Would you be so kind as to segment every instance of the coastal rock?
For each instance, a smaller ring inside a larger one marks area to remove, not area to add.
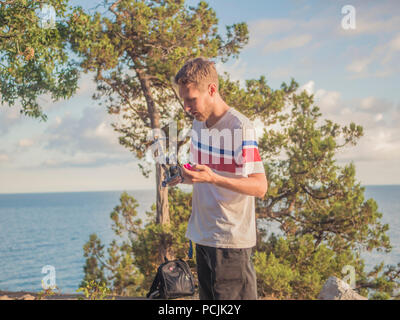
[[[0,300],[14,300],[6,295],[2,295],[4,296],[0,296]]]
[[[35,297],[34,296],[29,294],[26,294],[22,296],[16,299],[20,300],[35,300]]]
[[[353,290],[347,283],[336,277],[332,276],[331,275],[325,283],[321,291],[318,296],[318,299],[323,300],[368,300],[367,298],[360,295]]]

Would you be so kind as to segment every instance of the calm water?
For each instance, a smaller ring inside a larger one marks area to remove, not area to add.
[[[114,236],[111,227],[110,214],[118,203],[121,192],[76,192],[70,193],[0,194],[0,290],[20,291],[41,291],[41,280],[46,275],[41,273],[43,265],[51,265],[55,267],[57,287],[67,293],[74,293],[83,278],[83,268],[85,261],[83,254],[83,246],[88,240],[90,234],[95,233],[102,239],[103,244],[108,244]],[[155,201],[155,192],[151,190],[127,192],[138,200],[140,206],[138,210],[141,217],[145,218],[145,213]]]
[[[72,193],[12,194],[0,194],[0,290],[20,291],[41,291],[41,280],[46,275],[41,273],[43,265],[54,265],[56,272],[56,284],[64,293],[74,293],[83,278],[83,268],[85,261],[83,254],[83,246],[88,240],[90,233],[96,233],[102,240],[103,244],[107,245],[114,237],[111,227],[110,213],[119,202],[120,192],[78,192]],[[400,260],[400,186],[367,186],[366,191],[366,197],[375,199],[383,216],[382,221],[390,225],[389,235],[394,249],[388,254],[374,252],[362,255],[366,258],[366,264],[368,268],[376,263],[384,260],[386,264],[397,264]],[[153,190],[127,192],[136,198],[140,205],[138,209],[140,217],[145,217],[144,212],[150,209],[151,204],[155,202],[155,194]]]

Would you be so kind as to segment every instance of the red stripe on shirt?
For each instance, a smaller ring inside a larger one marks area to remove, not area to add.
[[[233,160],[235,159],[227,159],[223,157],[220,157],[202,152],[202,151],[198,150],[197,153],[197,159],[194,159],[198,162],[197,163],[206,165],[213,169],[220,171],[230,172],[232,173],[236,173],[236,169],[241,167],[243,166],[238,164]],[[219,162],[218,164],[218,160],[219,158]]]
[[[195,162],[206,165],[213,169],[227,172],[236,173],[236,169],[244,166],[235,162],[234,159],[227,159],[223,157],[220,157],[202,152],[203,151],[197,150],[197,158]],[[248,149],[243,149],[242,154],[243,152],[243,163],[260,162],[261,160],[259,153],[257,148],[250,148]]]
[[[251,162],[257,162],[261,161],[261,158],[259,154],[258,148],[250,148],[246,149],[243,149],[242,153],[243,157],[243,161],[244,163]]]

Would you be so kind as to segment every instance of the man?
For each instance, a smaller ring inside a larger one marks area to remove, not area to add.
[[[250,120],[233,108],[227,105],[218,92],[218,77],[214,64],[203,58],[197,58],[187,62],[175,77],[175,82],[179,87],[179,94],[183,100],[185,110],[194,116],[191,144],[191,159],[195,164],[192,170],[183,168],[184,183],[193,184],[192,212],[188,225],[186,236],[196,244],[196,258],[198,274],[200,299],[216,300],[225,299],[257,299],[256,277],[251,258],[252,249],[256,244],[255,197],[263,198],[267,190],[267,182],[263,165],[258,152],[254,128]],[[173,186],[181,181],[177,178],[168,185]]]

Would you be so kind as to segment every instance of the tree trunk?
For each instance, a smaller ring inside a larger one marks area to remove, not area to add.
[[[156,164],[156,177],[157,197],[156,201],[157,209],[156,223],[164,225],[169,225],[170,223],[169,211],[168,198],[168,187],[162,187],[162,182],[164,175],[164,170],[160,164]],[[171,252],[170,243],[168,243],[168,240],[165,235],[162,234],[159,249],[159,261],[160,263],[164,262],[165,256],[169,260],[173,259]]]
[[[157,191],[156,202],[157,212],[156,219],[156,223],[164,225],[168,225],[170,222],[168,200],[168,187],[162,188],[162,182],[164,175],[164,170],[160,163],[156,163],[156,187]],[[160,129],[160,115],[158,110],[155,105],[151,90],[151,84],[143,69],[138,69],[137,72],[141,87],[145,97],[152,128],[155,129]],[[164,262],[164,258],[173,259],[171,253],[170,246],[164,234],[161,238],[161,242],[159,246],[159,261],[160,263]]]

